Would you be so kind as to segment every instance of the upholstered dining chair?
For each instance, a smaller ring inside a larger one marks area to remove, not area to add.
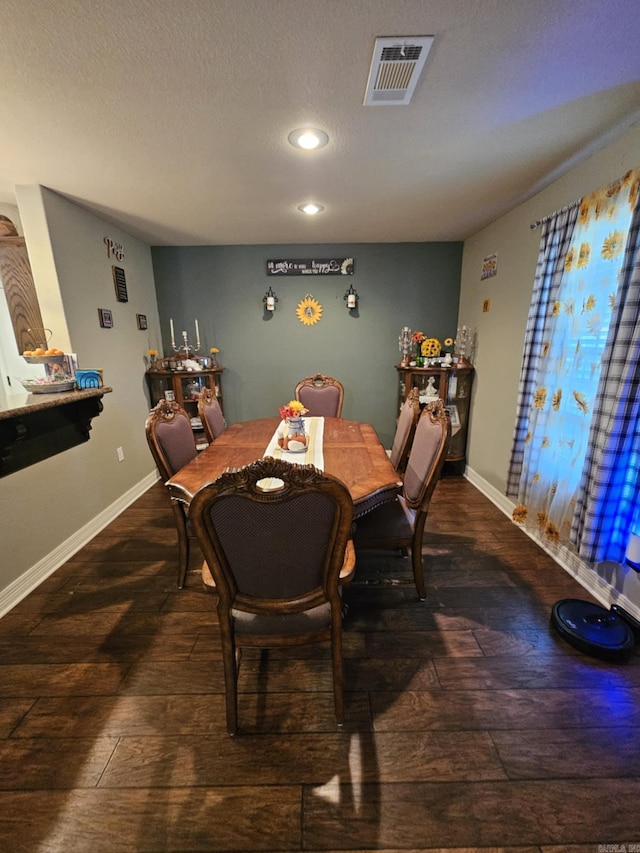
[[[301,402],[308,410],[309,416],[330,417],[341,417],[344,394],[343,385],[336,379],[319,373],[312,376],[306,377],[295,386],[295,399]]]
[[[391,462],[398,473],[402,474],[405,469],[417,421],[420,413],[419,398],[419,391],[418,387],[413,387],[401,407],[397,422],[395,435],[389,456]]]
[[[357,521],[353,538],[357,559],[358,552],[367,549],[399,549],[404,552],[411,551],[413,575],[419,600],[426,599],[423,565],[422,545],[425,525],[432,496],[440,477],[451,439],[451,426],[449,417],[440,399],[426,405],[418,419],[403,481],[402,493],[394,501],[383,504]]]
[[[201,390],[198,399],[198,412],[205,434],[207,441],[211,444],[226,428],[226,423],[218,400],[214,392],[210,388],[206,387]]]
[[[324,474],[310,465],[296,465],[269,457],[265,457],[243,468],[226,472],[197,492],[190,505],[190,520],[216,585],[218,594],[218,617],[222,648],[225,684],[227,729],[231,736],[238,731],[237,686],[240,648],[248,646],[264,648],[330,641],[332,662],[335,715],[340,726],[344,718],[342,646],[342,600],[340,592],[340,578],[352,524],[352,499],[346,487],[336,478]]]
[[[196,444],[188,413],[178,403],[162,400],[152,409],[145,423],[145,432],[149,448],[162,478],[165,482],[189,462],[197,455]],[[177,501],[171,500],[171,504],[178,534],[178,588],[184,587],[188,568],[190,548],[187,524],[187,513],[183,504]]]

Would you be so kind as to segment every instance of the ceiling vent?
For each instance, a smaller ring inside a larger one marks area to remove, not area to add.
[[[376,39],[364,100],[364,106],[385,105],[409,105],[434,39],[431,35],[420,37],[382,37]]]

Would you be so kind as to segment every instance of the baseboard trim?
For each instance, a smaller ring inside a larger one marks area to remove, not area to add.
[[[640,620],[640,607],[633,602],[624,594],[610,584],[591,566],[568,549],[562,546],[552,546],[536,537],[532,532],[523,527],[523,531],[545,552],[605,607],[617,604],[636,619]],[[500,510],[511,519],[515,503],[499,491],[468,466],[465,471],[465,477]],[[612,564],[599,564],[607,575],[612,573],[603,568]],[[624,571],[624,567],[618,567]]]
[[[148,475],[109,506],[5,588],[0,591],[0,618],[6,614],[100,532],[130,505],[147,491],[159,478],[157,472]]]

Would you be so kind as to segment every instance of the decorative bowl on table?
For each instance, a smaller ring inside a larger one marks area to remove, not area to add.
[[[67,392],[74,390],[76,384],[74,379],[65,376],[59,379],[34,379],[32,380],[20,379],[21,385],[30,393],[41,394]]]

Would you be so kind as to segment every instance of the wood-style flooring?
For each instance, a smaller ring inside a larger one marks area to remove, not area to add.
[[[424,547],[428,600],[417,601],[409,561],[393,553],[372,553],[360,558],[355,582],[344,591],[349,608],[345,623],[346,725],[340,731],[334,723],[329,656],[320,646],[244,655],[240,676],[240,735],[232,740],[226,733],[215,596],[202,590],[197,569],[201,558],[196,547],[187,589],[176,589],[176,536],[166,494],[159,483],[0,621],[0,849],[1,853],[163,851],[402,851],[498,849],[518,853],[640,853],[640,662],[636,655],[627,663],[604,662],[584,655],[566,643],[548,624],[552,603],[563,597],[591,597],[467,481],[443,479],[436,492]]]

